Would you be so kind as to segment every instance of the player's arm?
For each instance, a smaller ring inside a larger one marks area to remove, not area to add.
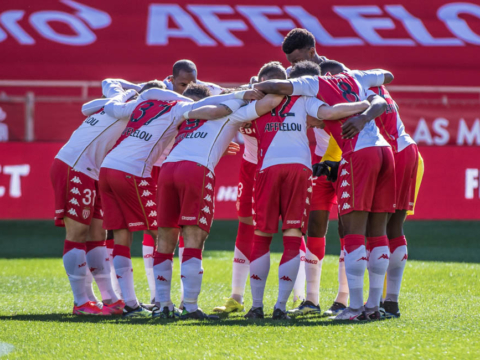
[[[183,113],[183,119],[194,119],[213,120],[222,118],[231,114],[235,111],[239,109],[243,105],[245,105],[245,101],[238,99],[230,99],[232,100],[227,100],[217,105],[208,105],[202,106],[198,108],[193,108]]]
[[[379,116],[383,114],[387,107],[387,102],[381,96],[374,94],[369,97],[370,107],[362,113],[356,116],[349,118],[342,126],[342,137],[346,139],[350,139],[361,131],[365,126],[369,122]]]
[[[355,78],[361,85],[365,89],[391,83],[394,78],[392,73],[388,71],[381,69],[374,70],[370,70],[364,71],[357,70],[349,71],[348,74]]]
[[[258,100],[262,99],[265,95],[261,92],[257,90],[253,89],[251,90],[238,91],[227,94],[211,96],[203,99],[195,103],[193,107],[194,109],[199,108],[203,106],[210,105],[217,105],[223,102],[231,100]]]
[[[105,97],[110,98],[118,95],[125,90],[129,90],[132,89],[138,92],[141,90],[143,84],[135,84],[125,80],[121,79],[106,79],[102,81],[102,92]]]
[[[130,97],[127,97],[123,94],[110,99],[104,108],[104,109],[107,114],[117,119],[125,118],[130,116],[139,102],[146,101],[140,97],[135,100],[136,101],[124,102]],[[125,94],[130,92],[135,94],[135,90],[128,90]]]
[[[360,113],[367,109],[369,106],[369,101],[360,101],[362,102],[346,103],[342,103],[331,106],[324,103],[318,108],[317,113],[317,118],[327,120],[335,120],[342,119],[349,116]]]
[[[291,82],[287,80],[268,80],[263,82],[254,84],[253,88],[258,90],[266,94],[291,95],[292,95],[293,91],[293,86]]]
[[[142,99],[147,100],[171,101],[178,101],[193,102],[193,100],[189,98],[177,93],[170,90],[163,89],[157,88],[152,88],[145,91],[140,95]]]
[[[125,92],[123,90],[111,99],[96,99],[86,103],[82,105],[82,114],[85,116],[89,116],[97,112],[106,106],[107,103],[113,99],[116,99],[121,102],[125,102],[128,99],[137,93],[133,90],[129,90]]]

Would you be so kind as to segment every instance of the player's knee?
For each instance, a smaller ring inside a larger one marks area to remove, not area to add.
[[[197,226],[184,226],[182,231],[184,239],[185,248],[190,248],[203,249],[203,246],[208,234],[206,231]]]
[[[175,228],[159,228],[158,230],[157,251],[161,253],[172,253],[175,249],[178,239],[179,229]]]
[[[302,234],[301,230],[297,228],[298,229],[287,229],[283,231],[283,235],[285,236],[300,237],[302,236]]]
[[[89,232],[89,226],[68,218],[65,218],[66,236],[67,240],[73,241],[76,242],[85,242],[87,239]]]

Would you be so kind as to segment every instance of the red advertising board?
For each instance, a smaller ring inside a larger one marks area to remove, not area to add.
[[[480,147],[468,147],[446,146],[441,148],[422,146],[420,150],[425,162],[425,174],[417,203],[416,212],[412,219],[457,219],[462,220],[473,219],[480,220]],[[54,210],[53,192],[50,181],[49,170],[54,157],[63,144],[59,143],[0,143],[0,219],[52,219]],[[224,157],[216,168],[217,181],[215,219],[236,219],[235,205],[238,174],[241,155]]]
[[[246,0],[182,0],[168,3],[152,0],[139,0],[130,2],[82,0],[3,1],[0,5],[0,79],[27,79],[100,80],[107,77],[121,77],[139,81],[165,77],[170,74],[172,65],[178,59],[189,58],[197,63],[201,79],[216,82],[246,82],[266,61],[279,60],[288,65],[281,49],[282,38],[292,28],[305,27],[316,36],[318,53],[339,60],[353,68],[363,69],[382,67],[393,71],[396,76],[396,84],[419,85],[476,85],[471,81],[479,76],[478,56],[480,49],[480,5],[478,1],[458,2],[451,0],[426,0],[421,2],[414,0],[329,0],[318,2],[303,0],[263,0],[254,2]]]

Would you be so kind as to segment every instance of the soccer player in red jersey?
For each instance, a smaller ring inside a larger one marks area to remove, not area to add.
[[[84,105],[81,112],[89,116],[72,135],[56,156],[51,169],[51,178],[55,193],[55,225],[66,227],[63,261],[74,295],[74,314],[101,314],[106,315],[122,313],[123,302],[112,286],[110,259],[105,244],[105,232],[102,228],[103,214],[98,188],[98,176],[101,163],[120,135],[126,123],[106,114],[103,107],[111,97],[118,96],[124,100],[135,94],[134,90],[123,91],[137,85],[129,84],[121,84],[108,78],[102,82],[102,91],[106,99],[99,99]],[[91,279],[93,274],[102,296],[103,306],[98,304],[92,289]],[[92,111],[92,102],[100,107]]]
[[[387,272],[387,283],[386,296],[384,300],[384,308],[386,317],[399,317],[400,313],[398,305],[398,299],[404,270],[408,256],[406,238],[404,234],[403,227],[408,212],[414,209],[418,164],[419,158],[417,145],[406,131],[399,114],[397,105],[384,85],[370,88],[366,96],[380,95],[388,104],[386,111],[375,119],[380,132],[390,145],[393,151],[395,161],[396,187],[396,208],[395,212],[388,221],[387,228],[387,235],[389,239],[390,253],[390,260]],[[329,73],[335,75],[345,71],[343,64],[335,61],[327,61],[321,65],[322,74]],[[366,119],[359,119],[362,124]]]
[[[383,112],[388,104],[378,96],[372,100],[372,105],[361,115],[370,121],[361,131],[352,138],[348,138],[348,131],[353,126],[346,118],[339,121],[325,121],[326,126],[342,150],[342,160],[340,164],[337,185],[338,208],[345,234],[345,264],[350,296],[350,306],[337,316],[336,320],[380,319],[378,308],[382,296],[383,281],[389,262],[388,240],[386,230],[388,214],[395,212],[395,181],[393,153],[389,145],[381,135],[373,120]],[[393,74],[383,70],[371,71],[350,71],[334,76],[308,76],[288,81],[270,81],[255,85],[256,88],[266,93],[275,93],[285,95],[298,95],[315,96],[330,104],[335,104],[343,101],[356,102],[367,98],[368,88],[393,81]],[[363,303],[363,280],[367,262],[369,267],[370,295],[365,307]],[[365,244],[365,237],[368,233],[367,244],[369,251],[368,258]],[[299,63],[295,66],[309,67],[308,64]]]

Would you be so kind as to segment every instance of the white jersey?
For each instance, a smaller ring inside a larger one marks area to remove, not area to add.
[[[217,120],[195,120],[191,119],[186,121],[182,124],[176,137],[174,146],[164,163],[183,161],[192,161],[204,166],[214,173],[215,166],[217,165],[228,146],[241,126],[246,122],[256,119],[258,116],[255,110],[255,103],[250,103],[224,118]]]
[[[201,80],[197,80],[196,83],[200,85],[203,85],[208,87],[211,93],[211,95],[217,95],[221,94],[224,90],[223,88],[218,85],[212,83],[200,81]],[[166,86],[168,90],[172,90],[173,92],[173,85],[170,79],[170,77],[166,77],[163,82]]]
[[[179,95],[170,91],[173,101],[156,100],[163,97],[165,91],[158,89],[149,89],[141,94],[136,100],[129,103],[124,103],[112,100],[105,107],[105,111],[113,117],[122,118],[129,117],[130,119],[123,132],[112,150],[104,159],[102,167],[119,170],[140,177],[150,177],[152,168],[161,156],[165,149],[177,133],[177,128],[183,120],[183,113],[192,109],[193,102],[188,98],[181,99]]]
[[[242,127],[238,131],[243,135],[244,143],[244,149],[243,158],[250,163],[257,164],[258,144],[256,134],[256,130],[254,126],[248,128]]]
[[[258,138],[258,162],[257,169],[262,170],[274,165],[295,163],[303,165],[311,169],[311,154],[307,132],[307,115],[317,118],[318,109],[325,103],[313,97],[293,96],[286,96],[278,106],[271,112],[264,115],[254,121]]]
[[[325,154],[328,147],[330,136],[325,130],[318,128],[313,128],[316,141],[315,153],[316,155],[321,157]]]
[[[356,71],[349,71],[333,76],[307,76],[290,80],[293,86],[293,95],[297,95],[314,96],[332,105],[348,101],[351,102],[364,100],[368,98],[367,93],[370,87],[382,85],[384,81],[384,76],[382,71],[370,70],[372,71]],[[345,119],[338,121],[325,121],[326,125],[344,153],[351,151],[357,151],[367,147],[378,146],[389,146],[388,142],[384,139],[376,125],[374,120],[370,121],[353,139],[342,139],[341,134],[341,127]]]
[[[56,157],[57,158],[76,170],[85,174],[93,179],[98,180],[100,167],[105,157],[120,136],[129,119],[118,119],[106,113],[103,108],[110,99],[97,99],[83,105],[82,111],[85,115],[89,115],[85,121],[73,132],[69,140],[60,150]],[[133,95],[133,91],[124,92],[118,84],[109,83],[102,88],[104,96],[117,96],[119,100],[124,101]]]

